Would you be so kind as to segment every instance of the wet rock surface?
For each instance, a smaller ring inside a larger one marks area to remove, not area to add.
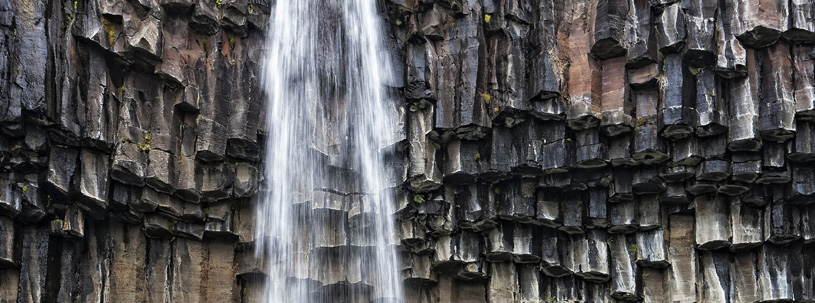
[[[398,224],[394,243],[401,253],[407,302],[813,302],[815,297],[815,231],[815,5],[812,1],[590,0],[582,1],[482,0],[386,0],[379,7],[400,80],[394,83],[404,128],[388,151]],[[257,302],[265,275],[263,261],[254,258],[255,205],[264,189],[262,155],[266,131],[260,68],[270,1],[155,0],[133,1],[82,0],[54,1],[0,0],[0,302]],[[351,188],[326,188],[319,201],[292,201],[318,210],[337,227],[322,231],[305,253],[324,257],[372,248],[362,237],[345,232],[362,221],[365,197]],[[327,296],[367,287],[361,263],[300,277],[319,284]],[[336,159],[331,149],[340,144],[327,121],[312,151]],[[353,179],[356,172],[341,172],[336,176]]]

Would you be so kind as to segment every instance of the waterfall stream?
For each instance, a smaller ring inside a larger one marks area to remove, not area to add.
[[[278,1],[271,12],[262,81],[267,95],[267,138],[264,168],[266,186],[258,201],[256,256],[264,261],[268,279],[265,291],[265,302],[401,302],[402,292],[399,262],[394,242],[393,196],[386,181],[388,172],[383,162],[383,149],[391,145],[397,122],[390,113],[395,102],[388,93],[386,83],[391,83],[393,76],[386,49],[382,45],[383,38],[375,0]]]

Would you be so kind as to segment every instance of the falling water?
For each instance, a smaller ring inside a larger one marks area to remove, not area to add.
[[[268,277],[264,297],[267,302],[400,302],[402,297],[399,262],[393,241],[393,198],[386,183],[387,173],[382,154],[384,148],[391,145],[396,123],[390,113],[394,102],[387,92],[386,83],[392,83],[392,70],[387,57],[374,0],[298,0],[277,2],[271,14],[263,76],[268,101],[267,110],[268,134],[264,172],[267,185],[258,207],[256,256],[265,260]]]

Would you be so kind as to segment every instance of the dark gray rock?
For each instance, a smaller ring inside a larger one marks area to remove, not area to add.
[[[704,39],[703,35],[698,35],[699,33],[694,31],[695,24],[692,15],[690,18],[686,18],[685,10],[683,10],[680,3],[674,3],[660,8],[660,13],[656,16],[654,24],[657,37],[657,46],[660,51],[664,53],[671,53],[679,51],[685,46],[688,35],[686,29],[686,19],[688,19],[689,26],[691,29],[691,33],[696,33],[693,39]],[[689,6],[693,6],[693,3],[689,3]],[[686,52],[686,58],[689,58]],[[691,45],[691,49],[695,46]]]
[[[661,135],[667,138],[674,139],[686,137],[693,133],[696,126],[698,126],[698,114],[694,107],[694,93],[696,89],[696,84],[688,67],[683,65],[681,56],[674,54],[667,54],[664,60],[663,67],[665,73],[660,85],[660,92],[664,101],[663,110]]]
[[[15,236],[15,232],[14,219],[4,216],[0,218],[0,268],[13,268],[18,266],[20,261],[18,254],[15,250],[18,248]]]
[[[629,12],[629,6],[626,0],[598,0],[593,10],[595,18],[594,23],[594,31],[591,52],[601,59],[607,59],[621,56],[626,54],[626,40],[624,35],[626,18]]]
[[[784,43],[779,43],[756,53],[760,64],[760,90],[759,100],[761,101],[759,109],[759,130],[763,139],[767,141],[784,142],[794,137],[795,127],[795,105],[793,93],[793,80],[789,46]]]
[[[628,68],[636,68],[657,61],[657,49],[654,44],[656,35],[654,35],[652,26],[644,26],[653,22],[649,0],[635,0],[629,2],[629,12],[626,20],[627,24],[627,36],[630,46],[626,55]]]
[[[718,194],[715,198],[704,196],[698,196],[694,199],[695,209],[695,219],[696,243],[698,248],[704,250],[713,250],[730,246],[732,235],[731,225],[720,218],[720,214],[727,212],[728,204],[727,198]]]
[[[728,149],[735,151],[758,151],[761,147],[761,142],[759,138],[758,119],[759,121],[759,105],[757,67],[752,51],[749,51],[747,58],[747,68],[750,77],[731,80],[729,95],[730,103],[729,116]]]
[[[638,300],[638,294],[636,276],[637,272],[636,257],[638,247],[633,236],[621,234],[609,235],[610,271],[615,273],[611,278],[610,286],[612,298],[620,300]]]
[[[78,153],[77,149],[58,147],[60,146],[52,146],[50,150],[49,161],[49,169],[46,176],[46,181],[50,192],[57,197],[63,198],[68,196],[70,189],[70,185],[75,175],[77,165]]]
[[[685,53],[684,60],[690,65],[698,67],[712,66],[716,61],[717,46],[714,43],[714,36],[716,33],[716,12],[718,8],[717,1],[710,1],[696,0],[683,4],[687,7],[685,11],[686,15],[685,27],[687,31],[687,49]]]
[[[721,82],[712,71],[705,69],[696,74],[696,109],[699,114],[699,125],[696,129],[697,136],[702,137],[715,136],[727,132],[728,122],[728,111],[725,100],[725,92],[720,88]]]
[[[78,182],[78,192],[81,198],[78,200],[85,209],[91,212],[104,211],[107,209],[108,205],[109,180],[108,176],[109,160],[108,156],[94,153],[86,149],[82,149],[79,155],[80,165],[80,173]]]

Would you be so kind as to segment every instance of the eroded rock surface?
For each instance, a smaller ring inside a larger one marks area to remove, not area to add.
[[[385,0],[379,6],[398,77],[391,87],[400,97],[397,107],[402,125],[386,158],[394,173],[388,178],[398,202],[396,244],[401,253],[407,302],[813,302],[815,296],[815,186],[815,2],[799,0],[681,1],[669,0]],[[264,186],[262,156],[266,127],[260,69],[271,0],[77,0],[56,1],[0,0],[0,302],[256,302],[260,299],[265,267],[254,255],[255,203]],[[309,253],[370,248],[366,240],[346,232],[364,210],[365,197],[351,188],[332,188],[316,194],[320,201],[292,201],[322,210],[336,227],[322,232]],[[327,295],[352,287],[368,288],[359,263],[304,277],[322,285]],[[327,121],[314,150],[334,161],[332,149],[341,143]],[[338,172],[351,179],[356,172]]]

